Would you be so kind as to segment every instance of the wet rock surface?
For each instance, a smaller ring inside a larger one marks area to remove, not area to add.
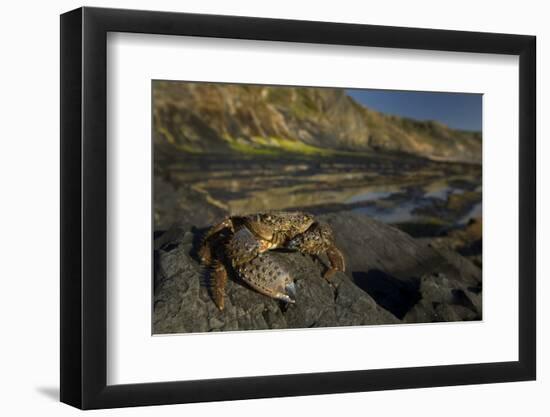
[[[329,282],[321,277],[328,262],[327,257],[315,258],[295,252],[274,251],[273,256],[290,271],[295,280],[297,290],[296,303],[288,305],[259,294],[231,275],[226,290],[225,310],[220,313],[211,298],[208,286],[208,275],[197,260],[195,252],[205,229],[198,230],[183,223],[176,224],[155,239],[154,307],[153,322],[154,333],[171,333],[299,328],[473,320],[481,319],[482,303],[481,269],[455,251],[432,244],[427,239],[416,239],[397,229],[358,213],[341,212],[317,216],[332,225],[337,245],[346,257],[346,273],[336,273]]]

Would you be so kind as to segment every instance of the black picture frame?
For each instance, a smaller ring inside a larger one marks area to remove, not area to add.
[[[531,36],[288,20],[95,8],[84,7],[61,15],[61,358],[61,401],[79,408],[86,409],[337,393],[532,380],[536,378],[536,129],[536,38]],[[107,386],[106,300],[107,186],[106,40],[108,32],[120,32],[328,44],[517,55],[519,62],[519,361],[507,362],[267,376]]]

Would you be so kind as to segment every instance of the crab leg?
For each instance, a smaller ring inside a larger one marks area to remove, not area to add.
[[[234,233],[234,228],[232,220],[230,217],[226,217],[223,221],[216,225],[210,228],[205,236],[202,241],[198,254],[203,263],[209,265],[212,261],[212,250],[210,245],[210,241],[221,231],[226,228],[229,228]]]
[[[227,283],[228,275],[226,268],[223,263],[216,259],[213,264],[212,271],[212,296],[216,305],[220,311],[223,311],[224,307],[225,288]]]
[[[345,271],[345,262],[343,254],[335,245],[333,236],[330,228],[327,224],[314,223],[308,230],[301,234],[290,240],[286,246],[291,249],[296,249],[303,253],[313,255],[319,255],[324,252],[329,259],[330,265],[323,275],[325,279],[329,280],[336,271]]]
[[[331,245],[326,249],[326,254],[330,262],[330,267],[325,271],[324,275],[323,275],[325,279],[329,280],[336,271],[345,272],[345,261],[343,255],[341,251],[337,249],[335,245]]]

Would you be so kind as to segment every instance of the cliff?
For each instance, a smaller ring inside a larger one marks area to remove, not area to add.
[[[347,95],[343,89],[329,88],[281,87],[154,81],[153,86],[153,101],[155,150],[160,153],[176,150],[193,153],[215,153],[236,152],[254,154],[277,155],[284,153],[293,153],[303,155],[357,155],[376,152],[401,152],[436,160],[481,163],[481,134],[452,129],[440,123],[432,121],[420,121],[383,114],[362,106]]]

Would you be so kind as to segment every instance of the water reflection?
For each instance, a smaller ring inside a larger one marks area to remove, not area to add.
[[[308,160],[252,159],[239,159],[225,160],[219,157],[207,160],[203,158],[180,160],[156,165],[168,167],[159,176],[166,178],[181,195],[185,196],[185,188],[205,197],[205,204],[221,208],[229,214],[240,214],[266,210],[303,209],[316,213],[346,210],[352,210],[362,212],[387,223],[423,222],[452,225],[457,225],[467,222],[470,218],[481,216],[481,166],[439,163],[425,160],[386,156],[369,159]],[[189,203],[182,197],[178,204],[182,207]],[[155,196],[156,201],[162,200],[162,196]],[[197,204],[195,197],[193,208]]]
[[[402,223],[420,220],[413,215],[413,210],[417,207],[412,203],[408,203],[399,206],[390,208],[377,206],[376,205],[356,208],[354,211],[362,212],[378,220],[388,223]]]
[[[353,203],[364,202],[380,200],[386,198],[390,196],[400,189],[396,187],[391,187],[395,189],[392,191],[373,191],[357,194],[353,196],[345,201],[346,204]],[[383,187],[386,188],[388,187]]]

